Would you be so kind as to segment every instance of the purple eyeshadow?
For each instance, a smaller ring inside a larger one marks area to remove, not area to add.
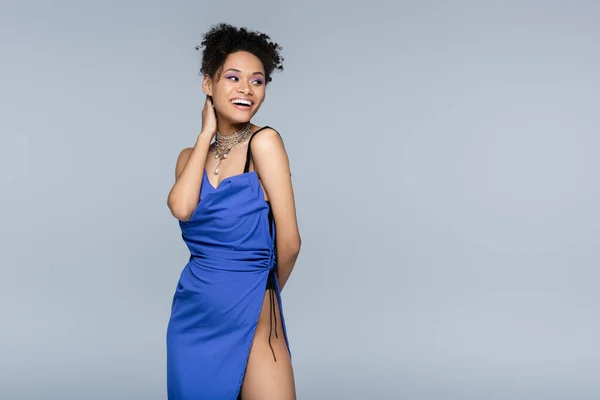
[[[235,78],[239,78],[235,75],[226,75],[225,78],[228,79],[233,77]],[[265,83],[262,81],[264,80],[259,79],[254,79],[261,84]]]

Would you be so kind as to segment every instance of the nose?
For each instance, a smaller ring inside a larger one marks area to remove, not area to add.
[[[237,90],[239,92],[248,95],[252,94],[251,88],[247,82],[243,81],[241,81],[239,86]]]

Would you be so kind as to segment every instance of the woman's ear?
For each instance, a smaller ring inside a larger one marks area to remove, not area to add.
[[[207,96],[212,96],[212,79],[206,74],[205,73],[203,80],[203,85],[202,83],[203,90]]]

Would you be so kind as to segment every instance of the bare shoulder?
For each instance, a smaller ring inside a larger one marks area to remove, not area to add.
[[[181,161],[187,161],[189,158],[194,148],[192,147],[186,147],[188,148],[184,148],[179,154],[178,158],[178,162]]]
[[[288,155],[286,151],[282,137],[278,131],[270,127],[266,127],[257,132],[251,143],[252,157],[255,169],[263,182],[266,180],[271,181],[275,181],[279,184],[291,175]]]
[[[278,131],[270,127],[262,128],[255,135],[251,143],[252,151],[254,153],[257,151],[261,153],[271,152],[273,150],[280,149],[280,150],[284,149],[284,144],[281,136]]]
[[[182,150],[179,154],[176,165],[176,178],[178,178],[188,161],[192,153],[194,148],[192,147],[187,147]]]

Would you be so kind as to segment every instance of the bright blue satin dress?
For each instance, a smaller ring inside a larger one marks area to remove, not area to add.
[[[271,282],[281,311],[277,317],[271,301],[272,318],[280,317],[289,351],[289,345],[279,288],[276,276],[276,251],[274,222],[257,175],[254,170],[223,179],[218,188],[213,187],[204,170],[199,202],[189,221],[179,221],[183,239],[190,251],[189,261],[182,270],[173,298],[171,314],[167,329],[167,391],[169,400],[236,400],[239,394],[251,345],[264,299],[267,282]]]

